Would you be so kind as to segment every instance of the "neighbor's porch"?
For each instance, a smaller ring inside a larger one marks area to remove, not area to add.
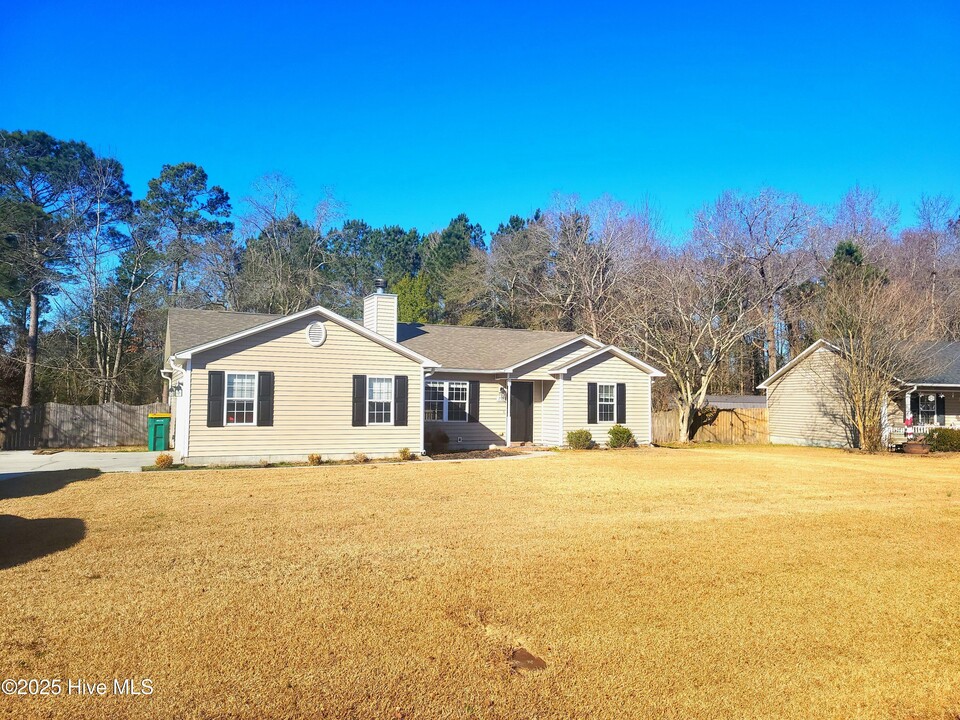
[[[918,386],[891,400],[891,411],[889,415],[890,431],[895,434],[903,434],[909,437],[921,437],[934,428],[960,428],[960,391],[936,386]]]

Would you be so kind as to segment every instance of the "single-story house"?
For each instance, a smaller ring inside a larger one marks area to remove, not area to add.
[[[770,442],[783,444],[848,447],[854,443],[852,431],[843,420],[843,402],[835,389],[835,364],[842,361],[842,350],[826,340],[818,340],[757,387],[766,391]],[[892,379],[886,418],[888,435],[920,436],[937,427],[960,428],[960,342],[934,342],[923,348],[931,369],[921,377],[908,380]]]
[[[379,290],[365,299],[362,322],[355,322],[321,306],[284,316],[173,308],[168,315],[164,374],[171,386],[174,449],[184,463],[198,464],[301,460],[313,452],[329,459],[348,458],[359,452],[371,457],[395,456],[401,448],[424,454],[428,438],[445,432],[451,449],[481,449],[518,444],[563,446],[567,431],[588,428],[599,443],[607,441],[607,431],[616,423],[628,425],[641,445],[651,443],[651,382],[664,374],[621,349],[580,333],[398,323],[397,296]]]

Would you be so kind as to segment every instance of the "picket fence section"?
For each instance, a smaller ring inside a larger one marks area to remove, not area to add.
[[[31,450],[39,448],[75,448],[147,445],[147,418],[150,413],[170,412],[168,404],[128,405],[119,403],[79,406],[54,403],[46,403],[27,407],[0,408],[0,432],[3,450]]]
[[[693,439],[698,442],[713,442],[727,444],[748,444],[769,442],[767,415],[767,409],[721,409],[705,424],[699,427]],[[678,410],[653,412],[653,441],[658,444],[679,442]]]

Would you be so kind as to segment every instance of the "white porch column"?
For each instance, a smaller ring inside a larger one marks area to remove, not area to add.
[[[189,432],[190,406],[192,401],[191,392],[192,359],[188,359],[182,369],[182,373],[180,381],[181,389],[180,393],[176,398],[176,413],[174,435],[174,447],[181,462],[189,456]]]
[[[506,446],[509,447],[511,442],[511,417],[512,381],[510,377],[507,378],[506,419],[505,438]]]
[[[905,428],[905,434],[909,436],[913,435],[913,428],[912,430],[913,420],[911,406],[911,392],[909,389],[905,394],[904,422]]]

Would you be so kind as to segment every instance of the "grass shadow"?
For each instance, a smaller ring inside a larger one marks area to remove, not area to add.
[[[96,469],[85,468],[78,469],[32,472],[6,479],[0,480],[0,499],[11,499],[28,497],[53,493],[73,482],[89,480],[97,477],[102,473]]]
[[[8,569],[69,548],[83,540],[86,534],[86,525],[83,520],[76,518],[51,518],[29,519],[13,515],[0,515],[0,570]]]

